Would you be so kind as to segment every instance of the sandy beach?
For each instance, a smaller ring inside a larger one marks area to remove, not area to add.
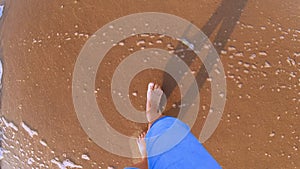
[[[81,126],[75,112],[72,95],[72,81],[75,64],[80,52],[84,45],[98,29],[111,21],[130,14],[144,12],[158,12],[171,14],[186,19],[203,31],[214,46],[224,67],[227,88],[226,103],[220,123],[211,137],[203,144],[224,169],[295,169],[300,168],[299,154],[300,138],[299,126],[300,80],[300,1],[296,0],[283,1],[277,0],[215,0],[211,1],[199,0],[184,1],[174,0],[135,1],[131,0],[115,1],[93,0],[37,1],[33,0],[25,1],[5,0],[3,14],[0,20],[0,58],[3,64],[3,73],[1,95],[1,120],[3,156],[1,163],[2,169],[21,168],[82,168],[93,169],[113,167],[119,169],[131,165],[140,160],[118,156],[99,147],[86,133]],[[132,36],[115,45],[105,56],[97,70],[94,92],[99,108],[107,122],[116,130],[124,135],[137,137],[139,133],[147,128],[146,124],[132,122],[121,115],[113,103],[111,87],[112,77],[119,64],[132,53],[149,48],[158,48],[170,51],[180,47],[184,50],[177,54],[184,55],[182,59],[194,73],[200,93],[200,102],[198,115],[191,132],[198,137],[209,112],[211,101],[211,80],[201,61],[196,58],[196,54],[174,38],[155,34]],[[164,114],[177,117],[181,104],[179,87],[171,76],[158,69],[148,69],[137,74],[130,83],[128,95],[133,106],[142,112],[145,108],[147,84],[152,81],[161,84],[168,98]]]

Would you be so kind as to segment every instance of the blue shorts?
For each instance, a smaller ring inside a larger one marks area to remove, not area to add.
[[[178,119],[166,116],[159,119],[153,123],[145,138],[147,151],[148,161],[148,165],[149,169],[221,169],[221,167],[211,155],[207,151],[197,139],[190,131],[189,127]]]

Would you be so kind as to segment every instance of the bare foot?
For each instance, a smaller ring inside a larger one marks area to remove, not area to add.
[[[140,152],[143,159],[146,158],[147,155],[146,150],[146,146],[145,137],[146,133],[144,132],[142,133],[141,133],[137,140],[138,147]]]
[[[149,123],[153,122],[155,120],[161,116],[161,113],[159,111],[159,105],[163,92],[160,87],[158,85],[151,82],[151,83],[148,84],[147,96],[146,109],[146,116]]]

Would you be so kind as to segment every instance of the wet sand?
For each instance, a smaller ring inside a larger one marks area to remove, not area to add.
[[[138,160],[118,156],[105,151],[93,142],[82,129],[76,116],[72,100],[72,75],[75,63],[81,49],[90,36],[104,25],[118,18],[132,13],[153,11],[174,14],[190,21],[197,26],[207,35],[219,54],[225,70],[227,86],[227,99],[221,122],[211,138],[203,144],[207,149],[225,169],[244,168],[299,168],[300,164],[299,146],[300,142],[299,122],[300,82],[300,2],[296,0],[286,1],[273,0],[257,1],[236,0],[190,1],[129,1],[79,1],[18,1],[6,0],[4,13],[1,19],[1,59],[4,67],[3,86],[1,93],[1,125],[4,132],[2,145],[5,150],[1,168],[57,168],[58,164],[67,159],[84,168],[106,168],[110,166],[121,168],[130,165]],[[95,94],[99,106],[106,120],[118,131],[129,136],[137,136],[147,125],[131,122],[121,116],[113,105],[110,88],[112,76],[119,63],[131,53],[151,46],[169,50],[168,45],[177,46],[178,42],[172,38],[153,35],[153,37],[134,36],[124,40],[124,46],[118,45],[110,50],[97,72]],[[168,97],[165,114],[176,116],[179,110],[180,99],[178,87],[171,77],[158,70],[146,70],[138,74],[131,82],[129,93],[133,106],[142,111],[145,107],[146,86],[151,80],[161,84]],[[199,73],[195,74],[200,89],[200,110],[192,132],[198,137],[209,110],[211,95],[210,82],[201,62],[196,59],[190,64],[191,69]],[[185,62],[189,63],[195,55],[191,52],[185,52]],[[141,40],[145,40],[145,45],[136,45]],[[31,130],[26,130],[25,123]]]

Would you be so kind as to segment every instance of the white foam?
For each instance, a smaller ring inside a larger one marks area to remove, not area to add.
[[[300,52],[296,52],[295,51],[294,56],[299,57],[300,56]]]
[[[265,51],[261,51],[260,53],[259,51],[259,55],[263,56],[267,56],[267,53]]]
[[[266,30],[266,28],[267,27],[263,26],[262,25],[261,30]]]
[[[295,66],[296,65],[296,61],[292,58],[288,57],[286,61],[288,62],[290,66]]]
[[[222,54],[226,55],[227,53],[227,51],[225,50],[221,50],[221,54]]]
[[[2,61],[0,59],[0,84],[2,87],[2,80],[3,72]],[[0,89],[2,88],[1,86]]]
[[[145,44],[145,40],[140,40],[135,44],[138,46],[144,44]]]
[[[133,92],[132,94],[133,96],[137,96],[137,92]]]
[[[18,131],[18,127],[12,122],[9,122],[3,117],[1,118],[5,126],[13,129],[16,131]]]
[[[54,159],[51,160],[52,163],[57,165],[59,169],[66,169],[66,168],[63,164],[59,162]]]
[[[271,64],[267,61],[265,61],[264,67],[266,68],[270,68],[271,66]]]
[[[235,56],[242,57],[244,56],[243,53],[244,52],[237,52],[235,55]]]
[[[235,51],[237,49],[233,46],[229,46],[228,49],[230,51]]]
[[[40,142],[40,144],[46,147],[48,146],[46,142],[42,140],[38,141]]]
[[[81,158],[85,160],[90,160],[90,157],[88,155],[84,154],[82,154]]]
[[[26,132],[31,136],[29,137],[34,137],[32,136],[37,135],[39,134],[35,131],[29,128],[29,126],[28,126],[23,122],[21,122],[21,125]]]
[[[80,165],[77,165],[73,163],[73,162],[68,159],[67,159],[62,162],[57,161],[56,159],[52,159],[51,161],[52,163],[57,165],[59,169],[75,168],[84,168]]]
[[[0,160],[2,160],[4,158],[3,153],[3,151],[4,153],[3,148],[0,147]]]
[[[63,165],[66,167],[75,168],[84,168],[82,166],[74,164],[73,162],[68,159],[67,159],[63,161]]]
[[[31,165],[36,161],[32,158],[29,158],[27,161],[27,164]]]

